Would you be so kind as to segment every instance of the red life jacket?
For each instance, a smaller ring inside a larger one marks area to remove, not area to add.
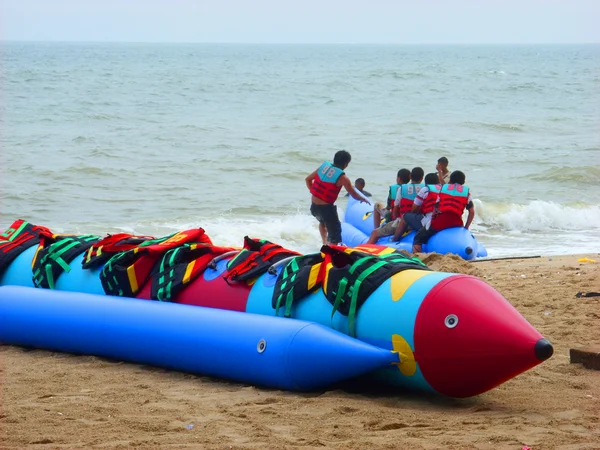
[[[429,191],[421,206],[421,213],[424,215],[433,212],[434,208],[439,196],[440,188],[441,190],[441,185],[428,185]]]
[[[167,251],[187,243],[213,244],[202,228],[198,228],[179,232],[166,237],[146,241],[131,250],[115,254],[104,266],[100,274],[101,283],[107,295],[134,297],[140,290],[148,279],[154,266]]]
[[[265,240],[252,239],[245,235],[244,242],[244,249],[227,264],[228,271],[224,278],[228,283],[249,280],[257,277],[265,273],[271,265],[288,257],[292,256],[301,255],[297,252],[289,250]]]
[[[20,219],[14,222],[4,233],[0,234],[0,273],[10,265],[14,259],[24,251],[29,248],[40,243],[41,239],[45,236],[49,237],[53,234],[48,228],[41,226],[37,226]]]
[[[399,210],[399,217],[403,216],[406,212],[411,212],[415,197],[424,185],[420,183],[408,183],[410,184],[405,184],[400,187],[402,196],[400,201]]]
[[[323,201],[327,203],[333,203],[337,200],[341,187],[336,184],[338,180],[344,173],[344,171],[327,162],[324,162],[317,171],[317,176],[313,181],[310,190],[311,194]]]
[[[439,193],[439,200],[437,203],[436,214],[447,213],[458,215],[462,220],[462,214],[468,203],[469,189],[468,187],[456,183],[454,184],[447,184],[443,185]]]
[[[108,235],[87,249],[84,255],[82,263],[82,268],[87,269],[100,266],[105,263],[117,253],[128,251],[138,246],[144,242],[156,238],[149,236],[136,236],[126,233],[116,233],[118,234]]]

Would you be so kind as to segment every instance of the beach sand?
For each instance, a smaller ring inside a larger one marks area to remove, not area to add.
[[[554,345],[555,353],[550,360],[491,391],[471,399],[453,399],[421,395],[365,391],[352,386],[305,394],[273,390],[88,356],[78,356],[6,346],[0,346],[2,393],[0,416],[0,447],[4,449],[96,448],[253,449],[433,449],[521,449],[525,444],[533,449],[600,449],[600,373],[569,362],[569,349],[593,346],[600,349],[600,297],[575,298],[577,292],[600,291],[600,256],[596,254],[475,262],[470,263],[451,256],[429,255],[424,258],[433,269],[471,274],[484,279],[502,294]],[[578,263],[584,257],[595,259],[597,263]]]

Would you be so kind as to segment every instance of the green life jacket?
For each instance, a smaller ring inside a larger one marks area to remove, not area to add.
[[[69,264],[74,258],[82,253],[101,238],[95,235],[68,236],[57,235],[53,235],[51,239],[42,239],[42,245],[37,251],[32,263],[33,277],[33,282],[36,287],[43,288],[54,289],[57,278],[64,272],[70,272]]]
[[[292,259],[280,272],[274,288],[272,299],[272,305],[278,316],[280,307],[285,306],[284,317],[290,317],[292,305],[295,301],[305,297],[311,293],[319,289],[322,285],[322,277],[321,264],[324,259],[322,253],[300,256]]]
[[[220,247],[208,244],[184,244],[166,252],[158,265],[157,264],[152,272],[151,285],[151,298],[156,300],[169,302],[174,300],[179,292],[180,292],[192,281],[202,274],[212,260],[217,256],[237,250],[231,247]]]
[[[358,310],[370,296],[383,282],[397,273],[407,269],[430,270],[422,261],[415,257],[408,257],[399,252],[395,252],[383,255],[376,255],[353,249],[329,245],[324,247],[320,250],[331,258],[332,265],[328,270],[324,290],[327,298],[333,306],[332,318],[336,311],[348,317],[350,334],[355,335],[355,318]]]

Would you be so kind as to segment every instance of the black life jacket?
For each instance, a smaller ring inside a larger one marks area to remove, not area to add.
[[[32,262],[33,278],[34,287],[43,288],[54,289],[56,281],[62,272],[70,272],[69,264],[75,258],[100,239],[100,237],[95,235],[53,235],[48,238],[43,238]]]
[[[240,250],[229,247],[220,247],[207,244],[184,244],[166,252],[160,262],[154,268],[152,272],[151,291],[151,298],[155,300],[164,301],[171,301],[176,298],[177,294],[181,291],[192,281],[202,274],[209,264],[215,257],[235,250]]]
[[[228,283],[249,280],[253,279],[265,273],[271,265],[285,258],[292,256],[301,255],[297,252],[293,251],[284,248],[277,244],[274,244],[266,240],[252,239],[245,235],[244,242],[244,247],[240,253],[227,264],[228,271],[225,276],[225,279]]]
[[[0,235],[0,275],[14,260],[14,259],[27,249],[40,243],[42,236],[51,236],[52,232],[46,227],[34,225],[24,220],[20,219],[14,222],[11,226]]]
[[[323,279],[322,261],[324,261],[323,254],[319,253],[317,254],[310,254],[293,258],[281,271],[275,285],[272,298],[272,307],[276,310],[276,314],[279,315],[279,308],[285,306],[284,317],[290,317],[292,305],[298,300],[321,288]]]
[[[85,253],[82,263],[82,269],[89,269],[102,266],[104,264],[117,253],[124,252],[132,249],[147,241],[156,238],[149,236],[136,236],[126,233],[117,233],[119,234],[108,235],[88,248]]]
[[[331,245],[326,245],[320,249],[326,256],[327,272],[323,289],[327,298],[333,306],[332,318],[336,311],[348,317],[350,334],[354,336],[356,312],[375,290],[386,280],[401,271],[406,269],[431,270],[421,261],[415,257],[407,257],[403,253],[394,251],[390,253],[377,255],[356,249]]]
[[[147,240],[136,247],[127,251],[115,254],[104,266],[100,274],[100,279],[104,290],[107,295],[134,297],[147,281],[155,265],[167,251],[187,243],[201,243],[208,244],[212,243],[202,228],[198,228],[179,232],[162,238]]]

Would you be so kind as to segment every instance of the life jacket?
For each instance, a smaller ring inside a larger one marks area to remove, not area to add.
[[[429,190],[429,191],[421,206],[421,214],[425,215],[433,212],[434,208],[439,196],[440,188],[441,190],[441,185],[427,185]]]
[[[88,248],[84,255],[82,263],[82,269],[88,269],[98,267],[104,264],[117,253],[124,252],[139,246],[142,242],[156,238],[149,236],[136,236],[126,233],[116,233],[118,234],[108,235]]]
[[[279,315],[279,309],[285,305],[284,317],[290,317],[292,305],[298,300],[303,298],[322,287],[328,270],[332,267],[332,259],[331,255],[320,252],[315,254],[310,254],[294,258],[283,268],[278,277],[273,291],[272,302],[272,306],[276,311],[276,315]],[[380,246],[372,244],[363,244],[354,248],[369,254],[383,256],[392,253],[402,253],[403,251],[388,247]]]
[[[212,260],[217,256],[237,249],[230,247],[220,247],[207,244],[184,244],[166,252],[158,265],[155,266],[152,272],[151,291],[151,299],[169,302],[176,298],[177,294],[181,291],[192,281],[202,274]]]
[[[409,257],[400,252],[382,253],[378,255],[350,248],[328,245],[321,248],[322,252],[326,254],[327,273],[324,280],[323,289],[327,298],[333,305],[332,318],[336,311],[348,317],[348,324],[350,335],[355,336],[355,322],[356,312],[375,290],[386,280],[401,271],[407,269],[430,270],[422,261],[415,257]]]
[[[405,269],[415,269],[430,270],[419,259],[408,256],[400,251],[387,247],[363,245],[353,249],[332,245],[322,246],[320,254],[301,256],[290,261],[279,275],[273,292],[272,305],[278,315],[280,307],[285,306],[284,317],[290,317],[292,305],[298,300],[305,297],[319,288],[322,288],[327,298],[333,304],[332,317],[337,311],[349,317],[349,330],[354,334],[354,323],[356,312],[378,286],[394,274]]]
[[[301,255],[297,252],[293,251],[284,248],[277,244],[274,244],[266,240],[252,239],[245,235],[244,242],[244,248],[232,259],[227,263],[227,272],[224,278],[227,283],[249,280],[253,279],[265,273],[271,265],[285,258],[292,256]]]
[[[34,225],[26,221],[19,219],[14,222],[11,226],[0,235],[0,274],[11,264],[14,259],[24,251],[29,248],[40,243],[42,236],[51,236],[52,232],[46,227]]]
[[[323,253],[318,253],[295,257],[281,271],[276,282],[273,292],[272,301],[272,306],[276,311],[278,316],[280,307],[285,306],[284,317],[290,317],[291,313],[291,308],[295,301],[305,297],[321,287],[324,277],[324,271],[321,270],[324,257]]]
[[[462,214],[468,203],[469,187],[456,183],[454,184],[447,184],[443,185],[439,193],[439,199],[436,205],[435,215],[442,213],[450,213],[455,214],[462,218]]]
[[[70,263],[74,258],[82,253],[101,238],[95,235],[56,235],[46,236],[42,237],[40,245],[32,261],[33,283],[36,287],[41,288],[54,289],[56,281],[63,272],[70,272]]]
[[[392,211],[398,190],[402,185],[399,184],[389,185],[389,189],[387,203],[387,209]]]
[[[127,251],[115,254],[104,266],[100,274],[100,279],[104,290],[107,295],[134,297],[147,281],[155,265],[167,251],[187,243],[213,244],[202,228],[197,228],[176,233],[162,238],[147,240],[136,247]]]
[[[413,202],[421,188],[425,186],[423,183],[418,184],[414,183],[409,183],[401,186],[401,198],[399,208],[399,215],[401,216],[408,212],[412,211]]]
[[[309,192],[316,197],[327,203],[333,203],[337,200],[341,187],[336,185],[337,181],[344,173],[344,171],[328,162],[323,162],[317,172],[317,176],[313,181]]]

